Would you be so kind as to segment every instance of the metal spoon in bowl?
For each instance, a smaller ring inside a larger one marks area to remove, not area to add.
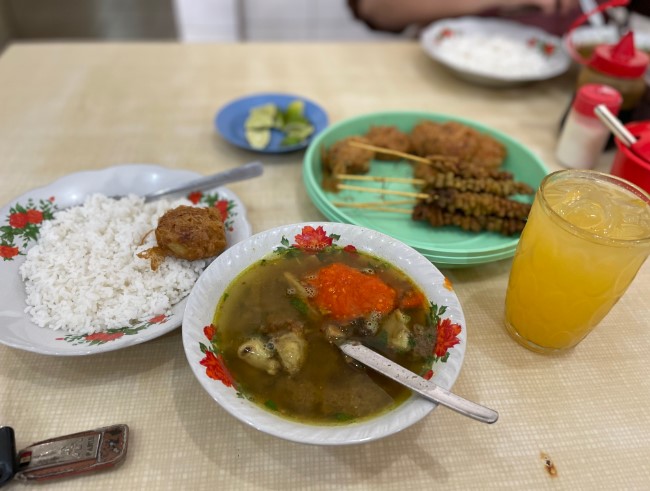
[[[208,176],[203,177],[193,180],[181,185],[147,194],[143,196],[145,203],[151,202],[167,196],[195,191],[202,191],[218,187],[226,184],[259,176],[263,173],[263,167],[262,163],[258,161],[254,161],[239,167],[234,168]]]
[[[496,411],[463,398],[439,386],[433,382],[425,379],[372,350],[357,341],[342,341],[337,346],[347,355],[380,373],[403,385],[427,399],[435,403],[440,404],[463,415],[485,423],[491,424],[497,421],[499,415]]]

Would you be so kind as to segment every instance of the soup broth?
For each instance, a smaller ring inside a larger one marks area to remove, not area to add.
[[[404,402],[411,395],[409,390],[344,355],[335,344],[340,339],[357,339],[401,365],[418,374],[425,374],[431,367],[436,339],[436,327],[430,315],[431,308],[421,290],[400,270],[375,257],[361,253],[337,250],[316,254],[300,251],[259,261],[239,275],[226,290],[217,307],[214,320],[217,344],[237,388],[246,398],[284,417],[312,424],[336,424],[375,416]]]

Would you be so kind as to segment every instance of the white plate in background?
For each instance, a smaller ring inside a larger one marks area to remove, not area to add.
[[[420,43],[423,49],[429,56],[449,69],[461,78],[474,83],[491,86],[508,86],[548,79],[564,73],[570,66],[570,58],[563,48],[561,39],[541,29],[502,19],[474,17],[464,17],[438,21],[425,28],[420,37]]]

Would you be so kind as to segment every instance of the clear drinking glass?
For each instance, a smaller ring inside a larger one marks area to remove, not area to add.
[[[506,329],[515,340],[531,350],[544,353],[564,350],[575,346],[600,322],[627,289],[650,252],[650,196],[638,187],[622,179],[594,171],[564,170],[547,175],[541,183],[515,254],[506,295],[505,318]]]

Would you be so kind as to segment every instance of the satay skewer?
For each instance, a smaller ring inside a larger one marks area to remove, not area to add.
[[[338,184],[337,188],[348,190],[385,195],[395,195],[419,199],[422,202],[432,204],[452,212],[460,211],[467,215],[478,217],[492,215],[501,217],[525,219],[530,211],[530,204],[517,201],[485,193],[459,192],[452,189],[432,189],[428,192],[420,192],[402,191],[368,187]]]
[[[427,157],[423,157],[408,153],[390,149],[354,140],[351,140],[346,143],[351,146],[368,150],[388,155],[391,155],[415,162],[431,165],[433,159],[457,163],[458,162],[458,158],[454,156],[444,155],[432,155]],[[390,161],[386,161],[385,162],[390,163]]]
[[[391,155],[405,159],[426,164],[430,163],[429,159],[422,157],[399,151],[377,146],[354,140],[350,140],[347,144],[351,146],[384,154]]]
[[[428,182],[425,179],[415,178],[386,177],[380,176],[363,175],[353,174],[337,174],[335,177],[340,180],[372,181],[377,182],[384,182],[399,183],[417,185],[424,185]]]
[[[387,200],[367,202],[358,202],[336,201],[331,203],[336,206],[358,208],[369,208],[381,206],[392,205],[415,205],[418,201],[414,199],[404,199],[402,200]]]
[[[411,215],[413,211],[412,209],[401,208],[393,206],[383,206],[373,202],[372,206],[362,206],[365,205],[370,205],[370,203],[355,203],[337,202],[333,202],[334,206],[345,208],[345,207],[350,208],[361,209],[369,211],[373,211],[388,212],[406,214]],[[393,203],[392,201],[383,202],[388,205]]]
[[[358,186],[341,184],[337,184],[337,189],[342,190],[347,190],[370,193],[388,195],[394,195],[407,197],[419,199],[427,199],[430,195],[426,193],[421,193],[406,191],[383,189],[371,188],[362,186]]]

